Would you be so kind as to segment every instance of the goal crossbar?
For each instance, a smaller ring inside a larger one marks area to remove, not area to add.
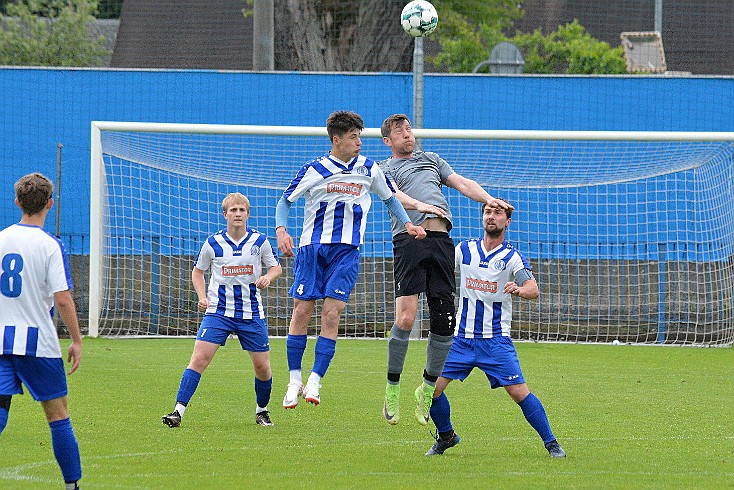
[[[474,139],[499,140],[551,140],[584,141],[697,141],[703,142],[734,141],[734,132],[636,131],[571,131],[549,130],[489,130],[467,129],[438,129],[414,128],[413,132],[417,138]],[[102,131],[168,133],[229,134],[312,136],[327,136],[326,127],[247,125],[200,124],[105,121],[92,121],[92,128]],[[366,137],[381,137],[381,128],[365,128],[360,135]]]

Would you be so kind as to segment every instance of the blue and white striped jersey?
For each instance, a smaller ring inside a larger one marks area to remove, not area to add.
[[[279,264],[279,260],[266,236],[248,227],[246,235],[237,243],[228,235],[225,229],[209,237],[203,245],[195,261],[195,267],[205,271],[211,269],[207,295],[209,307],[205,313],[240,319],[264,318],[264,314],[260,292],[255,285],[256,280],[263,275],[263,264],[266,269]]]
[[[507,240],[491,251],[484,250],[482,239],[474,239],[461,242],[455,249],[455,266],[459,273],[460,289],[459,309],[457,315],[459,320],[455,330],[455,336],[467,338],[491,338],[495,336],[510,336],[512,313],[512,295],[503,291],[506,283],[514,281],[515,273],[523,269],[530,269],[529,263]]]
[[[357,156],[349,162],[343,162],[330,155],[324,155],[303,166],[282,195],[289,201],[294,202],[304,195],[306,201],[304,211],[304,222],[299,247],[315,243],[330,244],[341,243],[359,246],[362,242],[366,227],[366,218],[372,202],[369,192],[373,191],[383,200],[390,198],[393,192],[383,172],[373,160],[361,155]]]
[[[66,253],[62,243],[39,227],[30,225],[16,224],[0,231],[0,355],[18,355],[49,358],[61,358],[61,352],[57,332],[52,319],[53,297],[54,293],[72,289],[71,274]]]

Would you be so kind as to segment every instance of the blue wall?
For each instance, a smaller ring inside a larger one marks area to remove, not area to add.
[[[26,172],[40,171],[55,179],[57,143],[63,144],[63,172],[62,233],[81,239],[88,236],[90,121],[95,120],[322,126],[329,113],[340,108],[358,111],[368,127],[378,127],[386,115],[397,112],[412,114],[412,78],[410,74],[310,74],[288,73],[262,74],[206,71],[120,71],[109,70],[0,68],[0,118],[3,128],[0,149],[0,183],[6,197],[0,203],[0,227],[5,227],[19,218],[12,202],[12,183]],[[424,128],[684,131],[734,131],[734,79],[703,77],[670,78],[658,77],[574,77],[459,75],[426,75],[425,84]],[[46,227],[54,229],[52,216]]]

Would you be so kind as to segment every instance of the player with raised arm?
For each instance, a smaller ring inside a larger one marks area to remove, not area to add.
[[[33,173],[24,176],[15,183],[16,205],[23,211],[20,222],[0,231],[0,435],[7,422],[12,395],[23,393],[23,383],[35,400],[40,402],[50,428],[54,455],[61,470],[67,489],[76,489],[82,474],[79,448],[69,416],[67,399],[68,391],[58,335],[52,319],[54,306],[58,311],[73,341],[68,349],[67,361],[72,362],[69,375],[79,367],[82,351],[82,342],[77,315],[72,295],[71,271],[63,244],[56,238],[43,230],[46,217],[53,204],[53,183],[42,174]]]
[[[411,238],[420,239],[425,238],[425,230],[411,223],[403,206],[396,198],[380,167],[371,159],[360,155],[361,142],[360,134],[364,126],[361,116],[351,111],[338,111],[330,114],[326,124],[332,147],[330,153],[314,159],[302,167],[284,192],[276,206],[276,230],[279,249],[284,256],[294,256],[294,243],[287,231],[287,220],[290,208],[302,195],[305,199],[304,222],[294,266],[294,282],[289,291],[294,300],[293,310],[286,346],[290,379],[283,403],[284,408],[296,408],[300,394],[308,402],[318,406],[320,402],[320,384],[334,356],[340,318],[356,281],[359,270],[359,248],[365,233],[368,212],[371,205],[370,191],[376,193],[384,202],[388,210],[406,229]],[[323,299],[320,333],[316,341],[313,369],[304,388],[302,374],[302,359],[306,348],[308,324],[316,301]],[[415,202],[413,204],[427,210],[434,207]]]
[[[425,455],[439,455],[459,443],[460,437],[454,432],[450,417],[450,405],[444,390],[453,379],[464,380],[475,367],[481,369],[487,377],[492,389],[502,386],[521,409],[527,421],[539,434],[551,457],[565,457],[565,453],[552,432],[544,407],[538,398],[529,391],[522,372],[515,348],[510,336],[513,295],[530,301],[539,297],[539,288],[528,263],[521,253],[505,240],[505,232],[511,221],[512,210],[493,204],[482,204],[483,238],[463,241],[455,248],[455,266],[460,278],[459,322],[456,328],[455,337],[441,376],[437,380],[430,415],[436,425],[436,442]]]
[[[227,195],[222,202],[222,208],[227,227],[206,240],[197,256],[192,273],[192,282],[198,298],[197,310],[205,313],[198,331],[190,363],[183,373],[173,412],[162,417],[162,422],[170,427],[179,427],[186,408],[198,386],[202,374],[213,358],[220,345],[224,345],[230,333],[237,335],[242,349],[248,351],[255,371],[254,386],[257,405],[255,419],[256,423],[263,426],[273,426],[267,407],[272,391],[272,375],[269,353],[268,330],[262,305],[260,290],[265,289],[282,274],[282,269],[270,243],[265,235],[247,226],[246,222],[250,215],[250,202],[243,194],[236,192]],[[208,269],[212,272],[207,290],[205,282],[205,273]],[[267,268],[267,273],[262,275],[263,267]]]
[[[445,360],[451,346],[455,320],[454,296],[456,287],[453,269],[454,244],[449,235],[452,225],[452,218],[446,198],[441,190],[444,185],[455,189],[474,201],[490,204],[495,203],[501,207],[513,209],[509,203],[495,200],[477,183],[456,173],[448,163],[436,153],[415,151],[416,141],[408,117],[403,114],[396,114],[386,118],[381,127],[383,142],[392,150],[391,158],[378,163],[397,189],[396,196],[406,207],[411,221],[424,227],[428,237],[419,243],[409,239],[402,224],[392,218],[392,228],[394,252],[394,273],[396,304],[396,318],[390,332],[388,347],[387,381],[383,411],[386,421],[393,425],[399,422],[400,379],[404,366],[410,336],[417,314],[419,293],[425,293],[429,309],[430,325],[423,382],[414,392],[416,404],[415,418],[422,425],[426,425],[436,381],[442,371]],[[406,203],[416,200],[438,208],[439,212],[412,210]]]

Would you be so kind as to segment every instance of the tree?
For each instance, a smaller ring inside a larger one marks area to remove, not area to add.
[[[0,65],[49,66],[101,66],[104,56],[109,52],[102,46],[103,37],[93,38],[88,27],[97,8],[97,0],[22,0],[18,2],[6,4],[7,17],[0,14]]]
[[[524,15],[516,0],[473,1],[464,3],[453,0],[436,0],[437,9],[439,9],[439,27],[436,32],[436,38],[441,48],[439,54],[428,59],[434,66],[446,68],[449,72],[460,73],[471,72],[478,63],[488,58],[488,50],[486,46],[493,46],[504,40],[503,31],[512,27],[514,21]]]
[[[404,3],[393,0],[362,0],[358,2],[345,2],[341,0],[275,0],[274,8],[275,18],[275,69],[311,71],[411,71],[413,40],[399,28],[399,19]]]
[[[525,60],[525,72],[532,73],[604,74],[621,74],[627,72],[622,47],[612,48],[608,43],[599,41],[588,34],[578,21],[574,20],[547,36],[543,36],[539,29],[529,34],[518,33],[512,40],[524,54]]]

